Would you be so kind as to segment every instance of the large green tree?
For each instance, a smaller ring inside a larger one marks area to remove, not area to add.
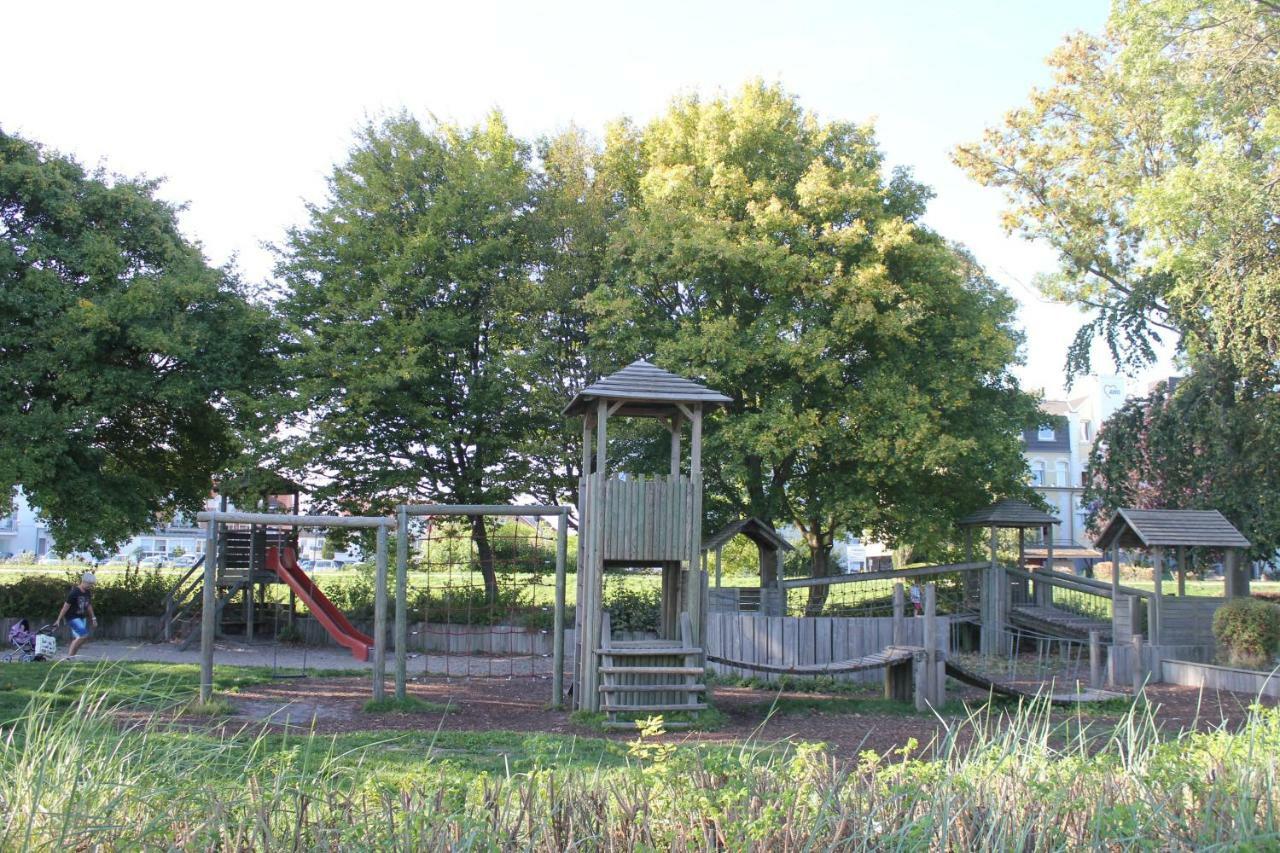
[[[1239,375],[1274,383],[1280,349],[1280,87],[1280,5],[1252,0],[1116,0],[1104,35],[1075,34],[1048,58],[1055,79],[976,143],[958,148],[956,159],[977,181],[1004,191],[1008,200],[1007,227],[1058,250],[1060,270],[1041,284],[1049,295],[1083,305],[1094,313],[1073,345],[1069,366],[1073,372],[1087,371],[1090,343],[1100,333],[1121,365],[1141,365],[1152,360],[1154,338],[1171,337],[1192,354],[1206,353],[1234,365]]]
[[[726,412],[708,423],[706,450],[709,507],[797,524],[811,549],[814,575],[828,575],[833,540],[847,530],[924,544],[945,535],[955,514],[1023,488],[1024,468],[1017,436],[1034,417],[1034,400],[1018,391],[1008,369],[1016,361],[1019,337],[1012,327],[1014,304],[970,259],[919,222],[931,193],[900,169],[887,177],[871,128],[819,120],[779,87],[753,82],[732,98],[682,99],[645,128],[615,127],[606,153],[628,207],[610,247],[614,277],[591,295],[593,344],[619,364],[644,354],[676,372],[696,375],[734,399]]]
[[[533,177],[535,198],[531,224],[533,279],[522,298],[531,307],[530,320],[536,328],[529,359],[529,404],[536,428],[527,449],[530,468],[526,491],[547,503],[576,503],[580,463],[580,435],[576,429],[568,429],[560,412],[571,396],[595,378],[587,330],[586,297],[606,280],[609,274],[607,251],[610,235],[624,206],[613,189],[611,171],[598,147],[580,129],[573,128],[538,142],[538,168]]]
[[[1201,361],[1189,376],[1174,382],[1161,382],[1147,396],[1131,400],[1104,424],[1093,449],[1083,501],[1090,514],[1089,523],[1096,531],[1121,507],[1217,509],[1237,524],[1250,540],[1254,556],[1270,559],[1280,547],[1280,459],[1274,451],[1280,444],[1280,396],[1270,392],[1256,393],[1236,388],[1235,369]]]
[[[1096,509],[1107,512],[1126,501],[1175,507],[1219,506],[1258,543],[1280,540],[1280,521],[1268,509],[1274,480],[1243,475],[1258,463],[1256,442],[1280,432],[1274,395],[1280,376],[1280,19],[1280,5],[1249,0],[1116,0],[1104,34],[1071,36],[1048,60],[1055,79],[974,144],[959,148],[955,157],[980,182],[1003,190],[1008,200],[1007,226],[1031,239],[1045,241],[1059,252],[1059,271],[1040,282],[1047,293],[1092,311],[1068,355],[1069,373],[1088,370],[1090,344],[1100,334],[1119,366],[1134,367],[1151,362],[1157,337],[1176,341],[1191,374],[1183,388],[1134,404],[1104,437],[1093,468]]]
[[[196,512],[210,492],[211,478],[239,453],[240,404],[271,385],[278,334],[267,312],[254,304],[229,270],[213,268],[178,229],[174,207],[155,198],[156,182],[89,173],[72,161],[0,130],[0,512],[18,485],[46,519],[59,549],[104,551],[178,511]]]
[[[530,477],[530,445],[537,428],[529,379],[535,340],[544,307],[530,276],[535,258],[530,246],[533,194],[528,147],[511,135],[499,114],[475,127],[429,126],[405,114],[364,128],[348,159],[332,172],[326,202],[311,206],[308,224],[291,231],[280,253],[277,274],[288,290],[280,309],[298,351],[288,362],[297,387],[287,406],[293,413],[283,457],[322,484],[315,495],[317,506],[333,510],[384,512],[399,501],[432,501],[467,504],[503,503],[524,492]],[[496,593],[494,557],[482,519],[476,518],[471,530],[490,596]]]

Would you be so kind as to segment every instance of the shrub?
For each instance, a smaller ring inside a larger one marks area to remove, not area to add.
[[[656,630],[661,619],[661,590],[657,588],[641,588],[619,585],[607,589],[604,598],[604,608],[609,611],[612,631],[641,631]]]
[[[158,616],[163,612],[164,599],[173,582],[158,571],[140,571],[135,569],[127,571],[122,575],[100,581],[94,590],[93,607],[101,620],[127,616]],[[70,573],[62,577],[47,575],[29,575],[7,584],[0,585],[0,616],[13,617],[26,617],[39,624],[52,621],[64,601],[71,586],[78,582],[78,574]]]
[[[1280,645],[1280,608],[1261,600],[1246,598],[1229,601],[1217,610],[1213,619],[1213,631],[1220,657],[1229,665],[1251,668],[1269,668]]]

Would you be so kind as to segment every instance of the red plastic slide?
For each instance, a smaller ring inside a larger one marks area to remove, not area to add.
[[[267,548],[266,559],[267,567],[275,572],[296,594],[307,606],[313,615],[339,644],[351,650],[354,658],[363,662],[369,659],[373,643],[372,638],[355,628],[340,610],[336,608],[299,566],[293,548],[272,546]]]

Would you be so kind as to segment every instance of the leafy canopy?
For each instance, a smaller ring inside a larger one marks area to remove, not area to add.
[[[176,512],[198,510],[210,491],[212,476],[238,454],[241,403],[260,392],[272,379],[277,335],[267,313],[254,305],[229,271],[209,267],[198,248],[179,234],[173,207],[155,198],[156,182],[86,173],[78,164],[0,130],[0,505],[20,486],[47,521],[60,550],[106,550]]]
[[[978,182],[1002,189],[1008,200],[1006,227],[1055,247],[1061,261],[1057,275],[1040,283],[1047,294],[1094,310],[1093,319],[1082,328],[1069,355],[1069,370],[1076,374],[1088,371],[1090,342],[1101,334],[1119,365],[1139,366],[1153,360],[1153,341],[1168,334],[1192,354],[1208,353],[1228,360],[1242,376],[1275,382],[1280,337],[1280,268],[1277,238],[1280,183],[1280,6],[1247,0],[1116,0],[1104,35],[1075,34],[1049,57],[1054,84],[1036,92],[979,142],[959,148],[955,158]]]
[[[642,130],[622,123],[612,129],[605,155],[627,207],[610,247],[614,276],[588,296],[593,343],[602,360],[618,365],[643,355],[681,373],[700,376],[735,402],[707,424],[708,506],[722,515],[742,513],[799,524],[815,554],[815,573],[825,573],[833,537],[845,531],[924,541],[944,534],[950,517],[999,495],[1021,490],[1023,468],[1017,434],[1034,416],[1034,401],[1017,391],[1008,369],[1016,361],[1019,338],[1012,328],[1013,303],[968,257],[919,223],[930,193],[901,169],[886,178],[872,129],[841,122],[822,122],[779,87],[753,82],[731,98],[683,99]]]

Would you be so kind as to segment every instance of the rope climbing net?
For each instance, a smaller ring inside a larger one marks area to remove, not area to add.
[[[419,516],[409,523],[407,606],[410,622],[407,649],[418,658],[408,666],[422,675],[470,677],[550,677],[552,667],[557,535],[556,518],[536,516]]]

